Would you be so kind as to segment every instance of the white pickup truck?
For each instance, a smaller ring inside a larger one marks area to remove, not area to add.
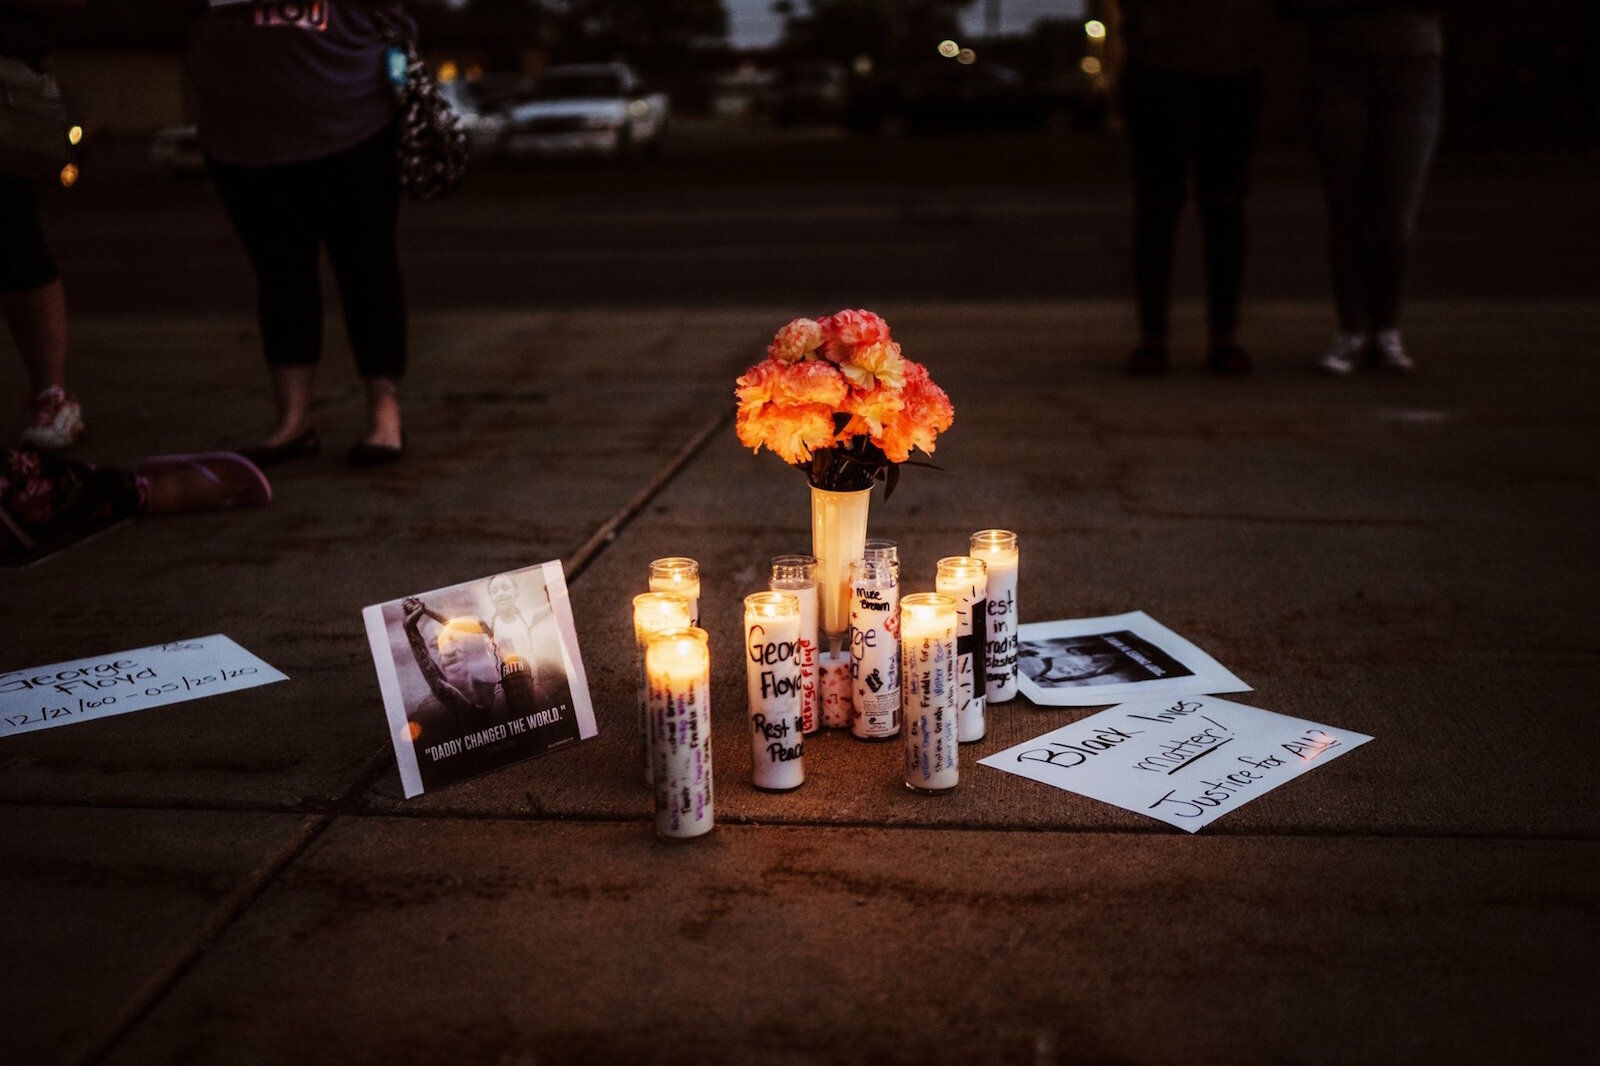
[[[513,157],[604,156],[621,157],[639,153],[652,154],[660,149],[668,127],[669,101],[663,93],[649,91],[631,67],[622,63],[554,66],[548,69],[537,82],[531,98],[505,107],[504,154]]]

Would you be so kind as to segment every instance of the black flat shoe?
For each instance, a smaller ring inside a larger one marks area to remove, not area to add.
[[[406,453],[406,436],[402,430],[400,446],[394,446],[374,444],[365,441],[359,442],[350,448],[346,456],[347,462],[350,466],[358,468],[369,468],[392,464],[402,459]]]
[[[320,440],[316,427],[310,427],[293,439],[276,445],[258,444],[236,448],[236,453],[242,455],[258,467],[267,467],[293,460],[317,455],[320,451]]]
[[[1227,376],[1237,376],[1247,374],[1251,371],[1253,364],[1248,352],[1237,345],[1221,345],[1212,349],[1209,359],[1209,368],[1214,373]]]

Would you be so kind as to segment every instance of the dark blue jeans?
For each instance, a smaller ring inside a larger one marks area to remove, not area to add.
[[[1315,58],[1310,65],[1308,82],[1311,134],[1324,179],[1329,213],[1329,249],[1339,328],[1353,334],[1398,327],[1402,281],[1412,246],[1423,188],[1440,129],[1442,102],[1441,64],[1437,59],[1379,60]]]

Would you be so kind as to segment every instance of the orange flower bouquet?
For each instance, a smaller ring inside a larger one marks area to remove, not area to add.
[[[937,435],[952,426],[954,409],[946,393],[933,382],[924,366],[904,357],[882,317],[867,310],[843,310],[820,320],[797,318],[778,330],[765,358],[737,379],[737,433],[741,443],[757,452],[764,447],[805,473],[812,487],[835,492],[860,491],[881,479],[892,493],[900,464],[910,462],[913,450],[932,455]]]

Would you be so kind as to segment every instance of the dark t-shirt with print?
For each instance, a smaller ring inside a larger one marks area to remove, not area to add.
[[[239,166],[265,166],[300,162],[329,156],[360,143],[386,127],[396,111],[386,69],[387,44],[374,8],[404,27],[410,28],[397,6],[351,0],[276,0],[209,8],[196,20],[187,51],[187,67],[194,90],[197,126],[203,150],[218,162]]]

